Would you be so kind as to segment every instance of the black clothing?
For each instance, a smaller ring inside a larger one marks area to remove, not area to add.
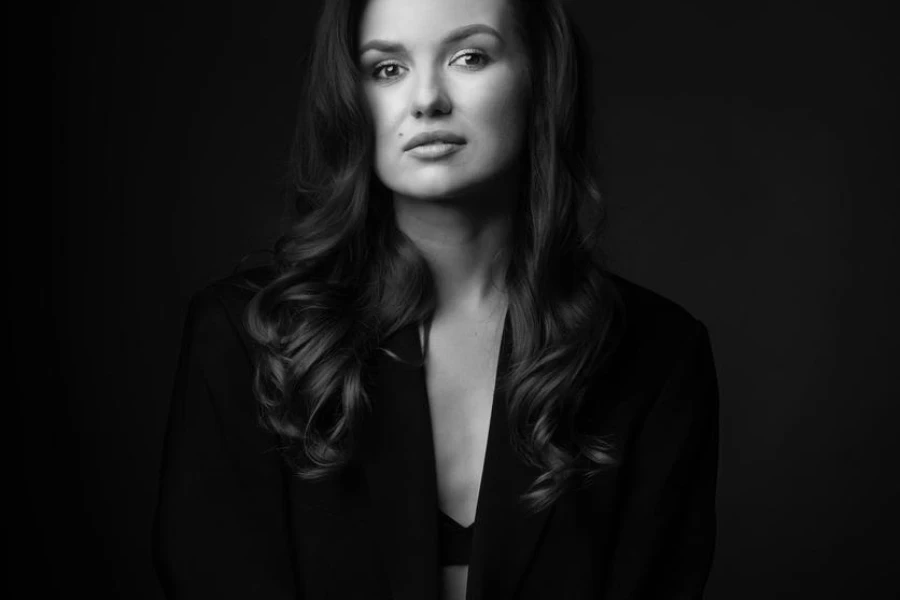
[[[170,599],[350,599],[436,600],[440,587],[439,526],[433,441],[423,368],[401,364],[380,352],[372,367],[372,410],[357,462],[340,474],[314,483],[291,476],[276,448],[279,441],[258,426],[258,405],[252,394],[251,344],[242,325],[242,313],[253,292],[232,277],[196,293],[189,306],[167,433],[156,522],[154,554],[159,578]],[[619,277],[612,278],[625,307],[625,332],[610,361],[593,376],[579,421],[614,441],[620,464],[597,475],[586,487],[563,494],[549,509],[530,516],[517,500],[540,472],[518,459],[509,443],[506,410],[492,411],[469,563],[467,600],[602,598],[616,600],[701,598],[712,561],[716,529],[715,496],[718,455],[718,390],[709,337],[704,325],[671,301]],[[416,325],[399,330],[381,345],[412,362],[422,358]],[[507,372],[511,340],[508,315],[502,338],[498,377]],[[501,407],[506,400],[498,392],[493,400]],[[246,276],[264,279],[263,270]]]
[[[438,511],[440,523],[438,533],[440,565],[469,565],[471,550],[474,531],[474,522],[465,528],[454,519],[442,511]]]

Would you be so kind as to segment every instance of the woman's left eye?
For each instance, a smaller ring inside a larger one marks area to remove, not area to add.
[[[451,64],[453,64],[461,61],[464,67],[472,69],[477,69],[486,66],[489,62],[488,56],[484,53],[472,51],[467,51],[458,55],[451,60]]]

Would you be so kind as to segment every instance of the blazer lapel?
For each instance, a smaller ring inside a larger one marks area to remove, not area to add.
[[[551,508],[530,516],[519,499],[540,473],[538,469],[526,464],[517,457],[510,443],[507,415],[507,398],[500,385],[508,375],[512,344],[510,318],[508,312],[504,325],[485,460],[477,505],[473,547],[469,568],[466,600],[504,600],[513,597],[547,521]]]
[[[379,536],[376,546],[381,553],[395,600],[437,600],[439,593],[439,571],[437,547],[437,509],[435,464],[432,434],[424,373],[421,363],[421,353],[416,326],[410,325],[399,330],[382,343],[382,347],[413,364],[405,365],[378,351],[374,361],[372,411],[364,444],[363,462],[371,503],[372,521]]]
[[[383,342],[381,346],[412,364],[404,365],[379,351],[374,361],[372,412],[364,444],[363,460],[374,522],[379,535],[376,546],[381,550],[394,598],[398,600],[436,600],[439,596],[440,574],[437,546],[437,485],[432,431],[422,353],[416,325],[407,325]],[[519,498],[539,474],[537,469],[520,461],[510,444],[507,417],[507,398],[500,385],[507,376],[512,345],[509,312],[504,323],[485,459],[476,512],[476,523],[468,576],[466,600],[503,600],[513,597],[553,508],[530,516]]]

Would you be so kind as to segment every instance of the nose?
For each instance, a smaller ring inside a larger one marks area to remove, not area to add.
[[[450,113],[452,109],[450,98],[441,75],[436,69],[428,69],[420,72],[416,80],[411,105],[411,113],[413,117],[420,118],[424,116],[433,117]]]

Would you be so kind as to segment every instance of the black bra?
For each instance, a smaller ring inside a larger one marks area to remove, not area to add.
[[[438,536],[440,565],[469,565],[474,529],[474,523],[465,528],[445,513],[439,510],[439,525]]]

